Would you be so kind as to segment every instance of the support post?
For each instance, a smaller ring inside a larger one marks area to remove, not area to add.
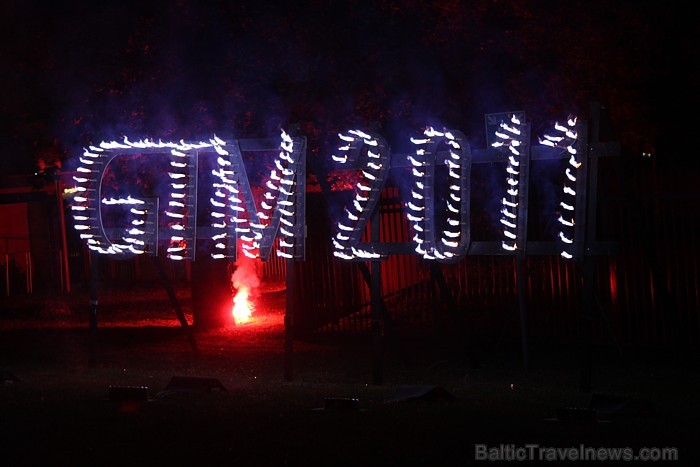
[[[288,258],[286,261],[286,307],[284,321],[285,330],[284,353],[284,377],[285,381],[291,381],[293,378],[293,350],[294,328],[294,321],[295,311],[297,304],[296,277],[296,263],[294,258]]]
[[[186,317],[178,299],[169,281],[162,265],[157,256],[153,256],[152,259],[158,273],[161,283],[165,289],[168,296],[179,321],[189,343],[196,358],[200,358],[201,354],[191,329],[187,321]]]
[[[520,326],[522,351],[523,367],[525,371],[529,371],[529,349],[527,323],[527,309],[525,301],[524,268],[523,264],[524,260],[524,255],[520,254],[516,254],[516,280]]]
[[[97,363],[97,317],[98,303],[99,281],[99,254],[90,251],[89,257],[90,265],[89,305],[89,367],[95,367]]]
[[[456,340],[453,336],[453,340],[464,345],[456,347],[460,358],[466,355],[472,368],[480,366],[477,353],[472,341],[468,336],[464,320],[457,307],[452,292],[439,264],[435,262],[430,262],[430,271],[431,279],[437,284],[442,302],[447,306],[448,312],[452,320],[452,324],[456,334]]]
[[[593,347],[593,303],[595,262],[593,257],[586,255],[583,259],[583,288],[582,311],[582,334],[583,338],[581,366],[580,387],[580,392],[589,393],[592,387],[592,369]]]
[[[378,385],[382,384],[383,380],[383,350],[382,327],[381,317],[382,313],[381,284],[381,261],[371,261],[371,284],[370,288],[371,304],[371,324],[373,361],[372,368],[372,376],[373,384]]]
[[[67,238],[65,216],[65,210],[62,196],[63,186],[59,180],[55,180],[55,189],[57,200],[57,205],[60,224],[61,248],[61,253],[59,256],[59,268],[61,268],[61,277],[63,277],[63,291],[67,293],[71,293],[71,284],[68,249],[67,244]]]
[[[532,154],[530,145],[528,142],[524,158],[520,161],[520,182],[519,187],[518,202],[519,206],[517,215],[518,215],[517,235],[521,244],[515,254],[516,266],[516,281],[518,308],[520,325],[523,367],[525,371],[529,371],[529,351],[526,298],[524,268],[524,260],[527,255],[527,251],[529,204],[530,166]],[[531,133],[531,125],[527,124],[524,130],[525,141],[530,141]]]
[[[5,278],[6,296],[9,297],[10,295],[10,270],[9,257],[9,253],[5,253]]]
[[[583,203],[581,211],[584,221],[578,236],[585,235],[578,249],[581,258],[583,272],[582,303],[582,355],[580,385],[580,390],[585,393],[589,393],[592,388],[593,318],[595,259],[588,250],[587,244],[595,240],[597,231],[597,210],[598,168],[599,155],[594,152],[595,148],[600,142],[600,128],[601,106],[597,103],[591,103],[589,113],[589,122],[585,132],[581,132],[585,142],[586,152],[583,164],[585,179],[581,187],[577,187]]]
[[[373,362],[372,365],[372,376],[373,384],[378,385],[382,384],[383,380],[383,349],[382,326],[382,314],[383,309],[381,279],[381,260],[370,261],[371,282],[370,287],[371,319],[372,349]],[[370,232],[371,242],[378,242],[380,235],[380,208],[377,206],[371,216]]]

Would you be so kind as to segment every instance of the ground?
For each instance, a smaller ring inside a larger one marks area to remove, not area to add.
[[[672,465],[698,465],[698,360],[676,349],[622,348],[603,346],[595,348],[591,393],[579,390],[578,346],[531,343],[530,369],[523,370],[518,343],[486,343],[480,346],[478,363],[455,358],[439,336],[413,336],[386,341],[382,358],[382,382],[373,381],[371,340],[361,336],[294,341],[292,380],[284,378],[284,288],[265,283],[257,300],[254,322],[194,333],[201,356],[196,357],[162,289],[130,286],[103,290],[99,304],[99,330],[93,342],[87,325],[88,301],[85,291],[75,291],[68,296],[7,298],[0,314],[0,369],[4,382],[0,387],[0,462],[7,466],[275,465],[397,465],[464,466],[484,463],[476,459],[478,449],[507,446],[633,448],[636,456],[642,448],[677,448],[679,460]],[[597,405],[597,420],[562,421],[563,408],[588,409],[600,394],[618,397],[630,410]],[[190,300],[187,287],[176,288],[189,320]],[[145,401],[133,396],[120,401],[119,391],[146,391]],[[186,377],[171,386],[174,377]],[[534,456],[553,453],[536,450]]]

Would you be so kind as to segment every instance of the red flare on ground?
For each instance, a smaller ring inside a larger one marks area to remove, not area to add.
[[[232,285],[236,292],[233,301],[233,307],[232,312],[235,323],[239,324],[251,321],[254,310],[253,302],[256,290],[260,284],[260,277],[259,270],[262,262],[258,259],[252,259],[240,253],[235,264],[235,270],[231,276]]]
[[[244,285],[241,285],[233,299],[233,307],[232,312],[235,323],[244,323],[249,321],[252,319],[253,305],[248,299],[250,291],[248,287]]]

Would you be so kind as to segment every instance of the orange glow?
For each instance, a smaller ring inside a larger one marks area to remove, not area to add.
[[[253,303],[249,301],[249,288],[242,284],[238,289],[236,294],[233,299],[233,305],[232,312],[234,320],[236,324],[249,322],[252,318],[253,307]]]
[[[257,289],[260,284],[260,277],[262,269],[262,261],[258,258],[250,258],[242,253],[241,241],[239,238],[238,247],[238,259],[234,264],[235,268],[231,275],[231,281],[232,289],[236,291],[233,301],[232,315],[236,324],[252,322],[253,318],[254,306],[253,301],[257,296]]]

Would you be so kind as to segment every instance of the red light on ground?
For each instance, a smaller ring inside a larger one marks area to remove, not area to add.
[[[248,287],[243,285],[239,287],[236,294],[233,299],[233,305],[232,312],[235,323],[239,324],[248,322],[252,320],[253,307],[253,303],[249,301],[249,294],[250,292]]]
[[[239,252],[238,259],[235,264],[235,269],[231,275],[231,285],[236,292],[233,300],[232,315],[236,324],[248,323],[253,320],[254,305],[251,299],[251,295],[256,296],[255,293],[260,284],[260,277],[262,269],[262,261],[258,258],[250,258],[241,253],[240,240],[239,242]]]

